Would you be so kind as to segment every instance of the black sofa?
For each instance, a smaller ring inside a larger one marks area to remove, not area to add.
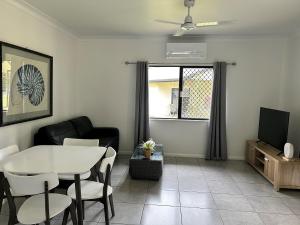
[[[112,146],[118,153],[119,145],[119,131],[117,128],[107,127],[93,127],[93,126],[89,118],[85,116],[83,116],[55,124],[50,125],[40,128],[34,136],[34,145],[62,145],[65,138],[95,139],[99,139],[99,145],[107,147]]]

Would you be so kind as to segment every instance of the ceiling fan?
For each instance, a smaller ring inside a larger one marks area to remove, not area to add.
[[[172,36],[181,36],[185,34],[185,32],[201,28],[202,27],[216,26],[219,25],[224,24],[229,22],[227,21],[212,21],[193,23],[192,15],[191,17],[190,13],[190,9],[194,6],[195,0],[184,0],[184,6],[188,8],[188,13],[184,20],[184,23],[175,22],[171,21],[163,20],[155,20],[156,22],[165,23],[169,24],[180,25],[180,29]]]

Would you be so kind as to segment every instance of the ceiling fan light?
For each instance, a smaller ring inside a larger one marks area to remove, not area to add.
[[[218,21],[213,21],[211,22],[202,22],[195,24],[198,26],[215,26],[219,24]]]
[[[186,31],[192,30],[195,29],[195,25],[192,23],[186,23],[182,25],[181,24],[181,29],[185,30]]]
[[[187,30],[188,30],[186,27],[182,26],[181,29],[186,31]]]

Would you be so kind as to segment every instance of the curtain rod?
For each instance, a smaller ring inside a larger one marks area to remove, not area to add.
[[[157,63],[151,62],[148,64],[161,65],[210,65],[214,63]],[[226,62],[227,66],[228,65],[236,66],[238,64],[235,62]],[[137,64],[137,62],[133,62],[125,61],[125,65]]]

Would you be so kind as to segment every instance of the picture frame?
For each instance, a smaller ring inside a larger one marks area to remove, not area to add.
[[[4,42],[0,42],[0,66],[1,74],[0,85],[2,88],[0,102],[0,126],[5,126],[39,119],[53,116],[53,57],[39,52],[18,46]]]

